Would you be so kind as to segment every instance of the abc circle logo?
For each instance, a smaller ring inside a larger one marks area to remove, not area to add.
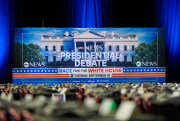
[[[29,67],[29,63],[27,62],[25,62],[24,65],[24,67],[27,67],[25,68]]]
[[[136,66],[140,67],[141,66],[141,62],[139,60],[137,63],[136,61]]]
[[[72,75],[71,73],[70,77],[74,77],[73,73]]]

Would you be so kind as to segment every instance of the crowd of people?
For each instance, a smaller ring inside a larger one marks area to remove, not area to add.
[[[111,85],[105,84],[66,84],[50,86],[42,84],[38,85],[30,85],[26,84],[22,85],[10,84],[0,84],[0,121],[60,121],[102,121],[159,121],[180,120],[180,84],[174,83],[166,83],[162,84],[158,83],[124,83],[122,84],[115,84]]]

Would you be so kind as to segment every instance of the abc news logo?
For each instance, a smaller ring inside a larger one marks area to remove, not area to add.
[[[40,67],[45,67],[45,62],[24,62],[24,67],[27,68],[32,67],[30,68],[35,67],[33,68]]]
[[[139,67],[143,67],[143,66],[148,67],[152,67],[155,66],[153,67],[158,66],[157,63],[158,62],[142,62],[138,61],[137,63],[136,61],[136,66]]]
[[[103,50],[103,45],[95,45],[97,46],[91,45],[89,45],[85,47],[86,50],[89,51],[94,51],[94,49],[98,52],[102,52]],[[85,49],[84,48],[83,46],[80,46],[76,48],[79,50],[77,51],[81,50]]]

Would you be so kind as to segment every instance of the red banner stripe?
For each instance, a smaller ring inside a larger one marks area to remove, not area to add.
[[[13,74],[13,78],[66,78],[70,76],[67,74]]]

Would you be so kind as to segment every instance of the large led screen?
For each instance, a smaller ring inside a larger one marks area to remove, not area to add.
[[[13,58],[13,67],[12,72],[13,78],[13,82],[17,84],[42,84],[54,85],[64,83],[106,83],[111,84],[115,83],[138,82],[146,82],[161,83],[165,82],[165,44],[164,29],[160,28],[16,28],[15,30]]]

